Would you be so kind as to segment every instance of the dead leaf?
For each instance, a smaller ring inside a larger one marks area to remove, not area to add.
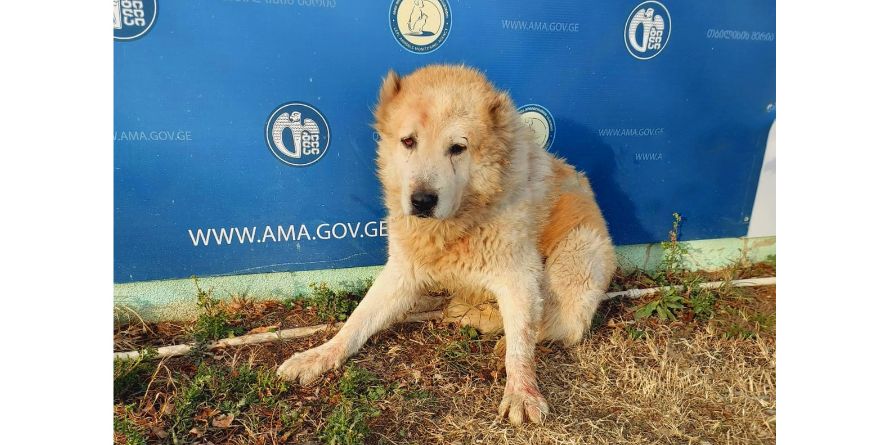
[[[228,414],[222,414],[222,415],[215,417],[212,422],[212,426],[218,428],[227,428],[231,427],[231,425],[234,419],[234,415]]]
[[[258,327],[251,330],[246,334],[255,334],[260,333],[273,332],[279,329],[279,323],[274,325],[268,326]]]
[[[168,433],[164,430],[161,428],[155,426],[151,427],[151,428],[153,435],[161,439],[167,438],[168,437]]]
[[[204,421],[220,413],[217,409],[209,407],[205,407],[193,417],[196,420]]]

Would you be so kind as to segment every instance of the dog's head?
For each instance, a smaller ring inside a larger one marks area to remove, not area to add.
[[[375,114],[375,129],[379,133],[378,156],[379,175],[384,187],[386,204],[391,214],[445,220],[457,218],[478,207],[489,205],[502,190],[502,183],[515,134],[519,128],[518,115],[508,95],[495,89],[479,71],[462,66],[432,65],[401,78],[392,70],[383,81]]]

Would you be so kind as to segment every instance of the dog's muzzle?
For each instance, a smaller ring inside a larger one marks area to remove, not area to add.
[[[438,202],[438,194],[426,191],[417,191],[412,194],[410,198],[412,206],[412,215],[424,218],[432,217],[434,209]]]

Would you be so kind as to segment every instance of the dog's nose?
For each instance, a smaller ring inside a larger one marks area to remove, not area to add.
[[[421,217],[428,217],[432,216],[433,210],[439,200],[437,194],[425,191],[416,191],[411,196],[411,201],[413,208],[412,214]]]

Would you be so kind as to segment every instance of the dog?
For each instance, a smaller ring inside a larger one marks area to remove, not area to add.
[[[527,420],[540,424],[550,410],[538,387],[534,359],[535,344],[540,341],[558,341],[570,346],[580,341],[590,326],[595,310],[605,294],[616,267],[614,247],[587,177],[537,144],[507,93],[497,90],[479,70],[463,66],[431,65],[402,77],[391,70],[383,80],[374,114],[378,135],[377,166],[388,216],[389,238],[387,262],[362,301],[334,337],[323,345],[293,355],[278,368],[279,377],[307,384],[356,353],[369,338],[420,305],[432,289],[447,289],[453,298],[446,309],[446,316],[477,327],[483,332],[503,331],[506,384],[498,412],[517,426]]]

